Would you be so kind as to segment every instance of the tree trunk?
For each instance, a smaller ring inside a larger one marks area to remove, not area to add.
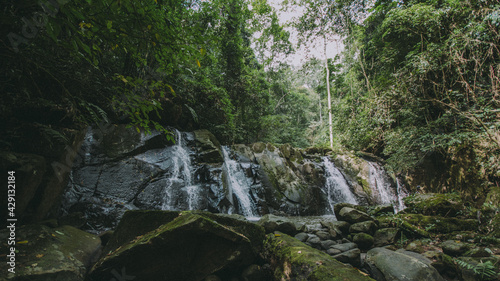
[[[332,115],[331,102],[330,81],[330,75],[328,63],[327,52],[327,45],[326,36],[324,36],[324,52],[325,58],[326,78],[327,91],[328,101],[328,105],[329,125],[329,130],[330,146],[333,150],[333,134]]]

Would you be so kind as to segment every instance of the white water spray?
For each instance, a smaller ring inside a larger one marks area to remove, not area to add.
[[[228,153],[229,148],[225,147],[222,147],[222,150],[224,158],[224,163],[223,168],[226,174],[226,181],[228,189],[228,199],[234,204],[232,201],[233,195],[234,194],[238,200],[240,208],[240,212],[246,217],[252,218],[257,216],[257,212],[255,203],[251,197],[250,192],[250,185],[248,182],[244,172],[241,168],[238,162],[230,158]]]
[[[403,198],[408,194],[404,191],[404,188],[396,177],[396,188],[394,188],[392,183],[389,180],[384,169],[380,165],[376,163],[368,162],[370,166],[370,186],[377,196],[379,200],[378,204],[392,204],[396,212],[402,211],[405,207],[403,202]]]
[[[193,184],[193,180],[192,171],[193,169],[188,151],[183,145],[182,140],[182,133],[175,129],[175,134],[176,144],[172,147],[173,151],[171,156],[172,162],[173,160],[172,174],[168,180],[168,183],[165,189],[162,207],[163,210],[171,210],[175,209],[175,192],[174,187],[180,185],[184,185],[184,188],[187,194],[189,211],[195,209],[199,200],[199,186]]]
[[[323,163],[325,167],[325,175],[326,179],[325,184],[325,189],[332,214],[334,213],[333,206],[338,203],[345,203],[358,204],[358,203],[354,195],[350,189],[348,184],[344,177],[341,173],[339,169],[335,167],[334,163],[330,161],[329,157],[323,157]]]

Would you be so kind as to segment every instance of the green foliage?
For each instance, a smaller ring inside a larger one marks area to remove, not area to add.
[[[454,261],[461,267],[469,270],[473,270],[474,274],[480,279],[478,280],[494,280],[499,274],[496,270],[495,264],[494,264],[490,261],[485,261],[487,262],[480,261],[480,262],[476,264],[472,264],[467,262],[460,259],[455,258]]]

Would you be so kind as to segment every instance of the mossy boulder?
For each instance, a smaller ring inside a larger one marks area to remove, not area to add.
[[[389,245],[395,243],[398,238],[400,238],[401,232],[400,234],[400,229],[396,228],[381,228],[376,231],[373,238],[374,238],[374,244],[377,248],[378,247]]]
[[[352,224],[367,221],[373,220],[373,218],[371,217],[366,213],[350,207],[345,207],[343,208],[342,208],[338,214],[339,215],[336,214],[337,218],[342,221],[345,221]]]
[[[464,210],[464,203],[460,195],[452,193],[442,194],[430,193],[425,194],[418,194],[413,196],[409,196],[403,199],[405,204],[408,208],[404,212],[410,213],[414,213],[426,215],[439,215],[445,217],[450,217],[457,216],[460,212]]]
[[[430,233],[439,233],[439,234],[456,232],[457,231],[477,231],[479,224],[477,220],[471,219],[466,219],[452,218],[437,216],[427,216],[419,214],[405,214],[401,216],[403,221],[403,225],[406,226],[411,225],[415,227],[419,230],[424,231]]]
[[[297,234],[298,232],[297,228],[293,222],[285,217],[278,216],[270,214],[266,214],[256,223],[261,226],[265,228],[266,233],[272,233],[276,231],[279,231],[287,234],[293,236]]]
[[[373,235],[377,229],[378,228],[377,224],[373,221],[369,220],[371,221],[367,221],[356,223],[351,225],[349,229],[349,232],[354,234],[355,233],[367,233],[371,235]]]
[[[353,239],[352,241],[358,245],[360,249],[365,250],[370,249],[374,244],[374,237],[366,233],[357,233],[353,235]]]
[[[266,259],[270,261],[271,267],[274,273],[274,280],[301,280],[330,281],[342,281],[346,280],[355,281],[368,281],[373,279],[364,275],[350,266],[338,262],[327,254],[308,246],[301,242],[285,234],[269,234],[265,242],[265,247],[264,255]]]
[[[8,280],[18,281],[25,280],[41,281],[84,280],[84,276],[91,264],[98,256],[100,252],[101,240],[96,236],[70,226],[64,226],[56,228],[51,228],[40,224],[35,225],[27,225],[16,229],[17,239],[15,258],[15,274],[7,272],[7,266],[1,266],[0,275]],[[1,252],[5,254],[9,253],[7,245],[2,243],[0,247]],[[3,241],[7,241],[8,232],[2,231],[0,235]]]
[[[264,231],[262,227],[251,223],[203,212],[162,212],[156,211],[150,212],[133,211],[131,215],[125,215],[115,233],[119,238],[112,238],[113,246],[107,247],[112,252],[107,252],[94,267],[88,280],[107,280],[113,277],[113,270],[126,269],[126,273],[130,276],[135,276],[135,280],[202,280],[207,276],[220,270],[240,268],[252,264],[257,255],[264,238]],[[140,233],[140,227],[130,224],[141,219],[145,222],[140,226],[144,228],[144,232]],[[121,241],[126,241],[135,234],[140,234],[131,240],[113,249]]]
[[[468,243],[464,243],[460,241],[452,240],[448,240],[446,241],[445,241],[440,245],[444,253],[451,256],[459,256],[461,255],[470,249],[470,245]]]

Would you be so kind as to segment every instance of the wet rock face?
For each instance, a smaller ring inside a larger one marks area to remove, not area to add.
[[[216,138],[208,130],[199,130],[192,133],[182,133],[175,131],[174,142],[162,134],[144,135],[120,125],[111,125],[107,128],[90,129],[87,133],[64,195],[60,216],[82,213],[86,219],[83,229],[96,233],[115,228],[124,211],[137,209],[186,210],[202,210],[219,213],[237,213],[249,216],[261,216],[265,214],[281,214],[305,216],[331,214],[333,203],[339,194],[325,191],[326,166],[321,155],[309,155],[302,150],[287,145],[275,146],[270,144],[260,143],[249,145],[234,145],[230,148],[222,148]],[[238,181],[246,187],[238,192],[234,187],[234,179],[229,178],[238,173]],[[228,162],[235,171],[228,173]],[[244,202],[241,192],[246,197]]]

